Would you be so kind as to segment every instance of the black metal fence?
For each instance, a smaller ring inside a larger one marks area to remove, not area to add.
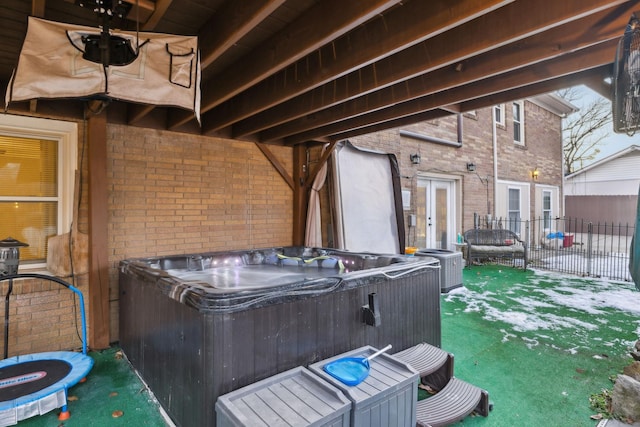
[[[615,280],[632,281],[629,271],[629,252],[631,240],[636,227],[632,224],[594,223],[575,218],[540,218],[524,221],[517,219],[504,218],[493,219],[476,215],[475,222],[476,227],[485,228],[507,228],[516,232],[528,243],[530,267],[589,277],[601,277]],[[504,260],[511,264],[512,260]]]

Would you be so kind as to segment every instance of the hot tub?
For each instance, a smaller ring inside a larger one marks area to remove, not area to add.
[[[440,310],[439,261],[434,258],[347,252],[321,248],[286,247],[243,251],[220,252],[126,260],[120,263],[120,343],[124,352],[176,424],[180,426],[215,426],[214,406],[218,396],[297,366],[304,366],[365,345],[381,348],[392,343],[394,353],[423,341],[440,347]]]

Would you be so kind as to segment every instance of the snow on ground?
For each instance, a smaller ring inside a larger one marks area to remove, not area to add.
[[[478,279],[448,293],[443,302],[453,304],[454,310],[478,314],[484,321],[496,323],[496,328],[502,332],[503,340],[520,339],[525,341],[530,348],[544,344],[572,353],[585,349],[623,353],[637,340],[640,331],[640,293],[631,282],[616,282],[603,279],[584,278],[537,270],[532,274],[522,275],[522,281],[513,284],[513,274],[506,276],[504,281],[490,275],[485,276],[479,273]],[[497,270],[498,277],[503,270]]]
[[[619,254],[609,253],[605,256],[593,255],[589,257],[581,253],[566,253],[558,252],[558,255],[546,256],[540,259],[540,268],[544,268],[545,270],[571,272],[591,277],[596,277],[615,280],[631,281],[631,276],[629,272],[629,256],[626,254]]]

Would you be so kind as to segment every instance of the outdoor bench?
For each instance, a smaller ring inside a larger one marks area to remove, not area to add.
[[[472,229],[464,232],[463,237],[466,244],[466,262],[467,266],[471,266],[474,259],[477,260],[495,258],[509,258],[513,260],[515,266],[515,259],[524,259],[524,269],[527,269],[528,257],[526,242],[519,238],[517,234],[510,230],[506,229]]]

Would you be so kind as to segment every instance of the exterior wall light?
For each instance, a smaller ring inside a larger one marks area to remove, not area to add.
[[[3,240],[0,240],[0,276],[13,275],[18,274],[20,253],[19,248],[22,247],[26,247],[30,246],[26,243],[21,242],[11,237],[8,237]]]
[[[537,166],[531,173],[533,180],[538,180],[539,174],[539,170],[538,172]]]
[[[476,165],[473,163],[467,163],[466,166],[467,171],[470,172],[475,172],[476,170]]]
[[[410,154],[410,159],[412,163],[413,164],[418,165],[416,164],[420,164],[421,159],[420,155],[416,153],[417,154]]]

